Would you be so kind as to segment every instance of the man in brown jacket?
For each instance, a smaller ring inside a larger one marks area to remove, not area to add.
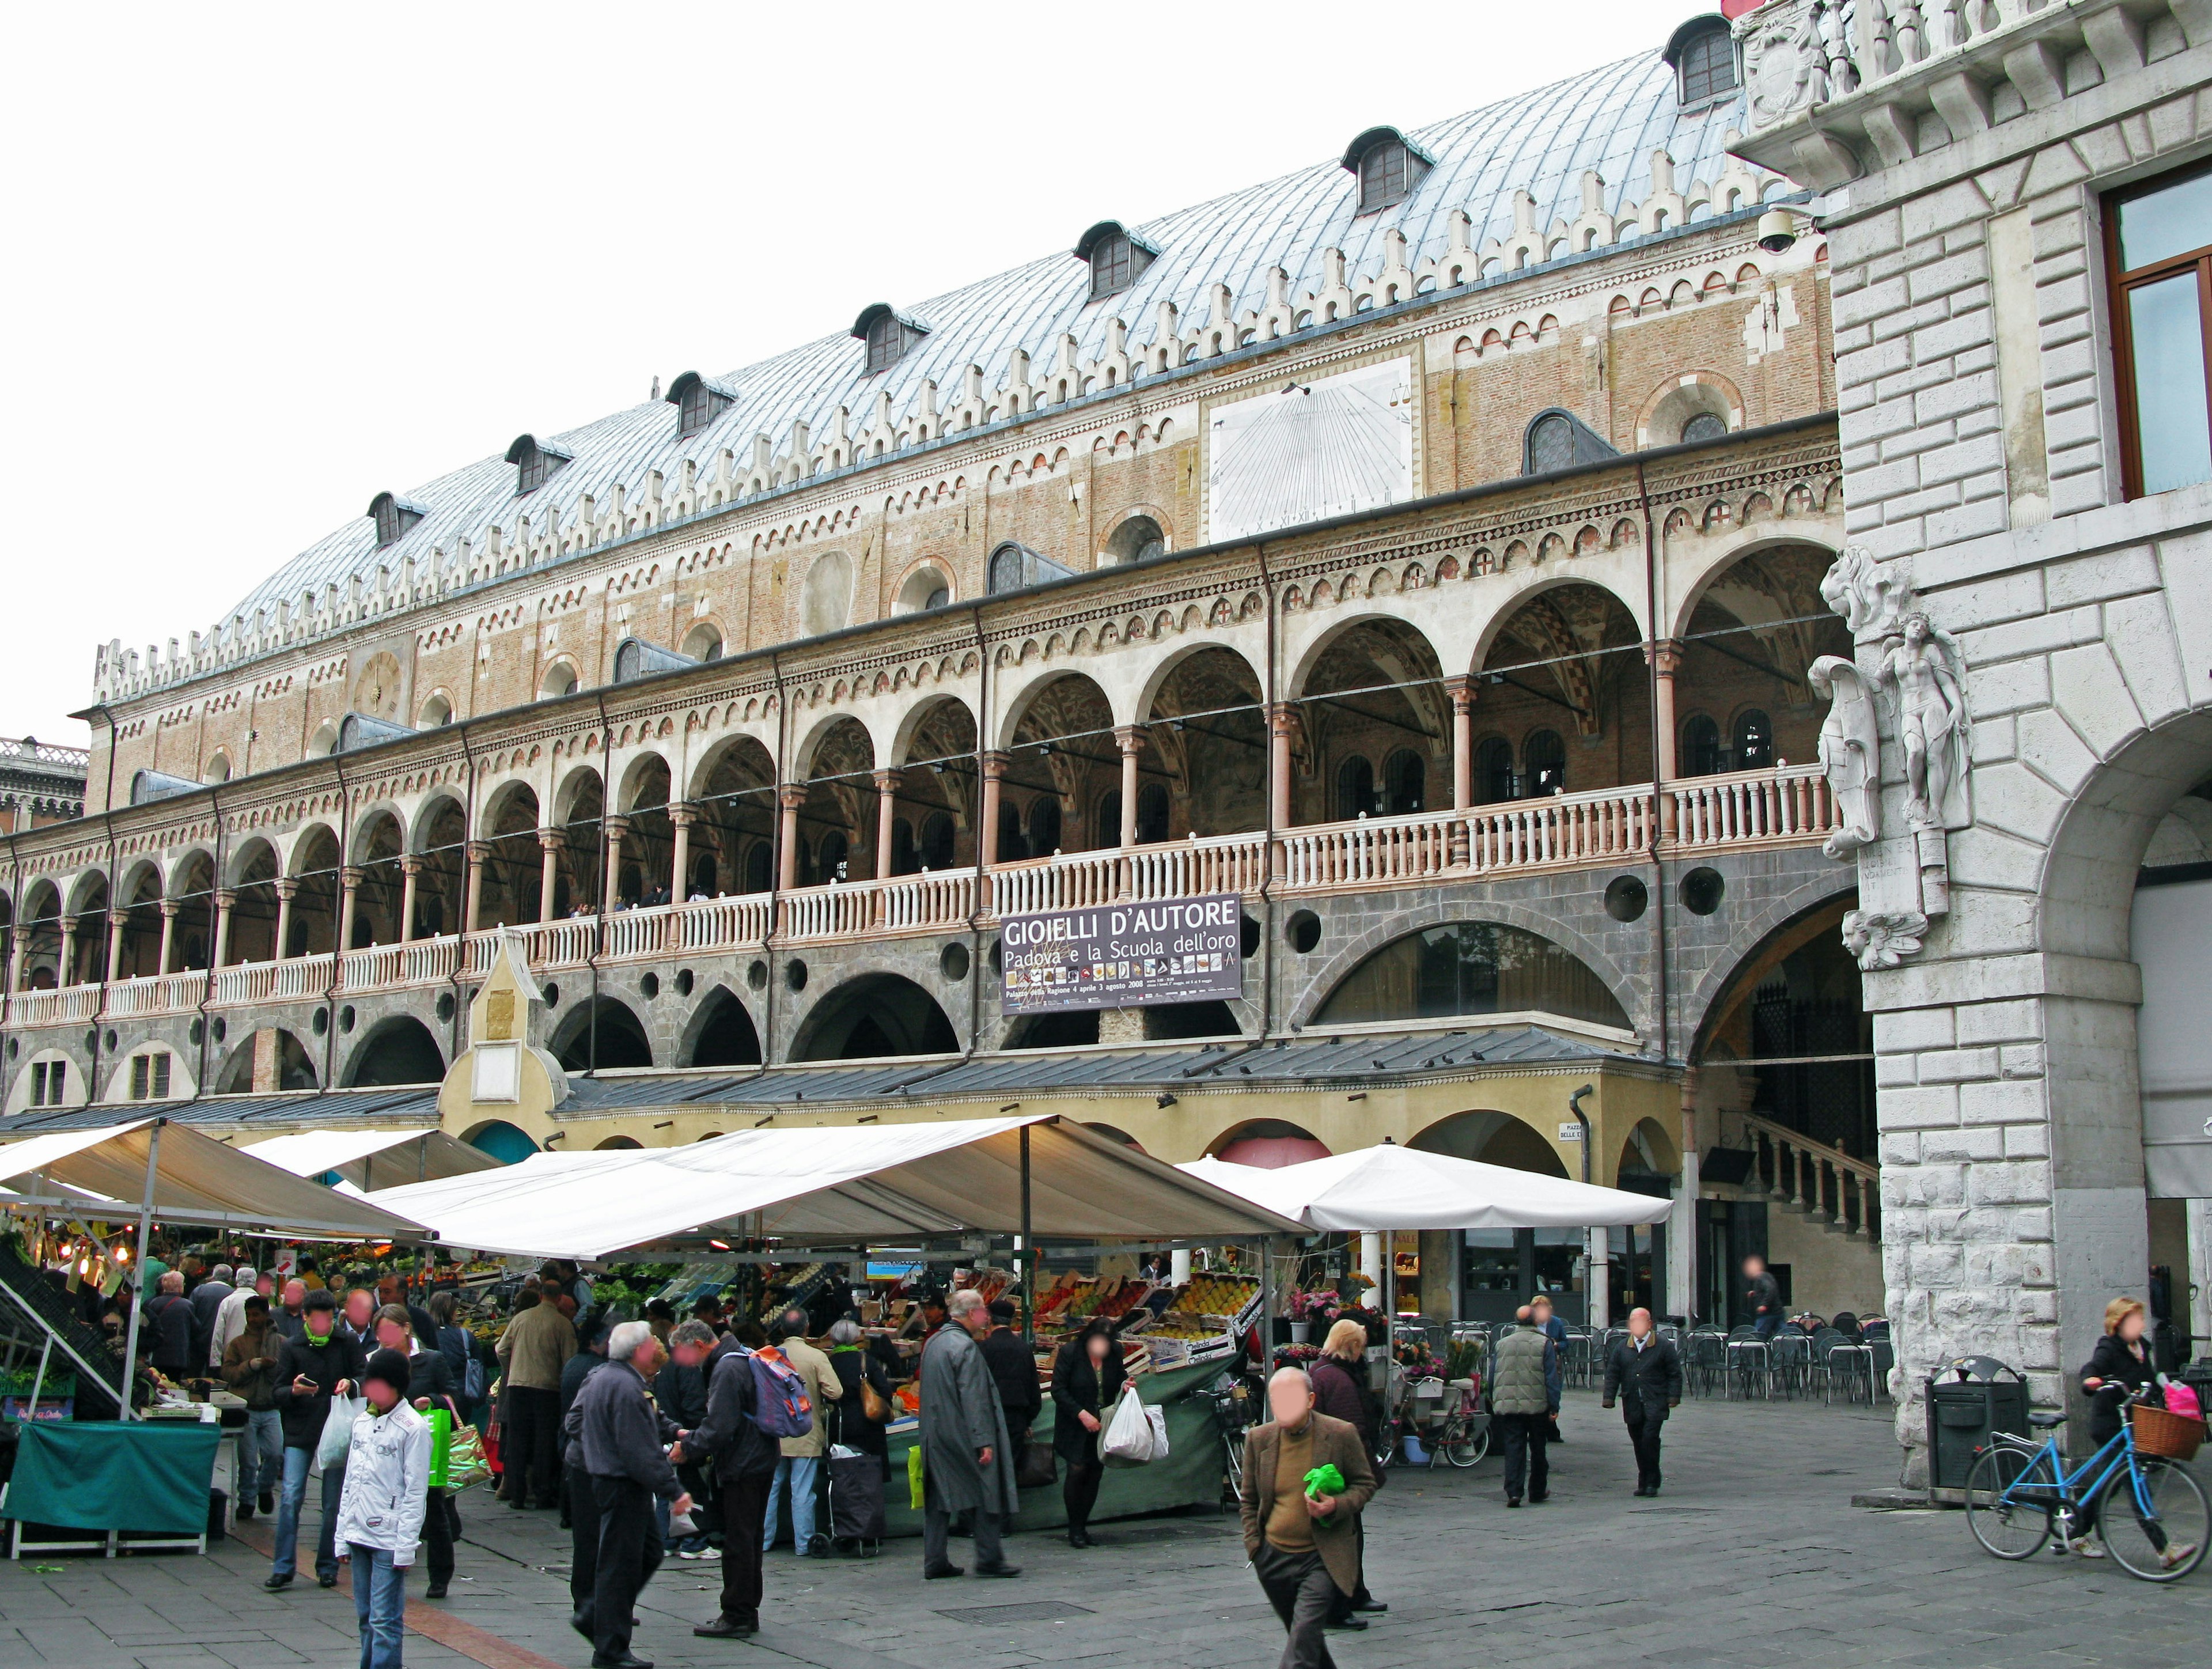
[[[1275,1372],[1267,1388],[1273,1421],[1247,1432],[1240,1508],[1244,1544],[1264,1591],[1289,1633],[1279,1669],[1334,1669],[1323,1630],[1340,1595],[1351,1595],[1359,1581],[1359,1556],[1355,1532],[1359,1514],[1376,1489],[1376,1478],[1356,1426],[1315,1411],[1312,1383],[1303,1369],[1286,1367]],[[1341,1494],[1317,1496],[1306,1492],[1304,1480],[1309,1471],[1333,1463],[1346,1483]]]
[[[550,1508],[557,1503],[560,1456],[560,1386],[563,1367],[578,1346],[574,1326],[558,1309],[526,1288],[517,1294],[515,1312],[495,1347],[502,1368],[502,1496],[512,1508],[523,1508],[533,1497],[538,1505]]]

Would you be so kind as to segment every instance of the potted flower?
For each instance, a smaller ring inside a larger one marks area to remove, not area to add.
[[[1310,1292],[1294,1289],[1288,1297],[1291,1338],[1293,1344],[1309,1343],[1313,1318],[1335,1301],[1334,1292]]]

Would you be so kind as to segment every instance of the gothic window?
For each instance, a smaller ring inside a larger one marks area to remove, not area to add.
[[[850,879],[848,874],[849,844],[842,831],[831,830],[822,837],[816,853],[818,881],[823,883]]]
[[[2203,300],[2212,279],[2212,168],[2202,168],[2116,195],[2105,215],[2108,269],[2113,276],[2117,370],[2120,390],[2124,483],[2130,496],[2143,496],[2212,478],[2212,396],[2208,396],[2208,343],[2212,341],[2212,320]]]
[[[1688,444],[1721,438],[1728,433],[1726,421],[1716,414],[1701,412],[1693,415],[1686,421],[1680,433],[1680,442]]]
[[[1094,850],[1115,848],[1121,844],[1121,795],[1117,789],[1103,794],[1096,806]]]
[[[1565,753],[1563,741],[1557,731],[1541,729],[1531,733],[1523,743],[1524,780],[1530,796],[1545,796],[1565,791]]]
[[[999,810],[999,827],[996,861],[1000,863],[1018,862],[1025,859],[1030,855],[1023,831],[1020,808],[1010,799],[1001,801]]]
[[[1513,752],[1510,743],[1504,737],[1492,736],[1478,746],[1474,758],[1474,789],[1481,803],[1507,802],[1516,796]]]
[[[1396,750],[1386,762],[1384,772],[1386,811],[1393,815],[1417,813],[1425,808],[1426,764],[1421,755],[1412,748]]]
[[[1738,717],[1735,724],[1733,756],[1735,770],[1745,771],[1769,768],[1773,764],[1773,733],[1768,714],[1758,710],[1747,710]]]
[[[1370,813],[1376,810],[1374,773],[1371,764],[1363,756],[1354,755],[1343,759],[1337,771],[1337,820],[1348,821]]]
[[[919,866],[914,829],[910,820],[902,818],[895,819],[893,824],[891,870],[892,874],[908,874],[915,873]]]
[[[1573,436],[1571,422],[1561,414],[1548,414],[1537,419],[1528,431],[1528,449],[1533,473],[1546,473],[1568,467],[1573,463]]]
[[[1734,43],[1726,25],[1702,28],[1680,46],[1677,58],[1680,103],[1686,108],[1699,106],[1735,90],[1738,85]]]
[[[747,893],[766,892],[771,889],[774,859],[770,843],[763,839],[755,843],[745,854],[743,891]]]
[[[1694,715],[1685,722],[1682,730],[1679,765],[1681,774],[1689,777],[1716,774],[1723,769],[1720,731],[1715,721],[1706,715]]]

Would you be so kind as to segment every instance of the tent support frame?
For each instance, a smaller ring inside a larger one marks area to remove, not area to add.
[[[135,1374],[137,1348],[143,1313],[150,1299],[144,1288],[144,1271],[147,1264],[161,1140],[167,1119],[158,1118],[150,1122],[143,1195],[138,1216],[132,1273],[136,1277],[136,1296],[128,1318],[125,1349],[118,1386],[118,1420],[127,1422],[133,1417],[130,1396]]]

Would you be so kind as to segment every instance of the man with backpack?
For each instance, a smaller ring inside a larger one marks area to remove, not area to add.
[[[723,1576],[719,1613],[711,1623],[695,1628],[694,1635],[709,1638],[740,1638],[757,1632],[763,1587],[763,1548],[768,1495],[781,1459],[780,1442],[770,1428],[795,1423],[780,1379],[776,1393],[766,1392],[761,1376],[775,1380],[779,1370],[721,1335],[705,1320],[693,1319],[677,1325],[670,1336],[675,1361],[698,1370],[707,1385],[706,1414],[697,1427],[681,1434],[679,1453],[685,1460],[713,1473],[724,1532]]]

